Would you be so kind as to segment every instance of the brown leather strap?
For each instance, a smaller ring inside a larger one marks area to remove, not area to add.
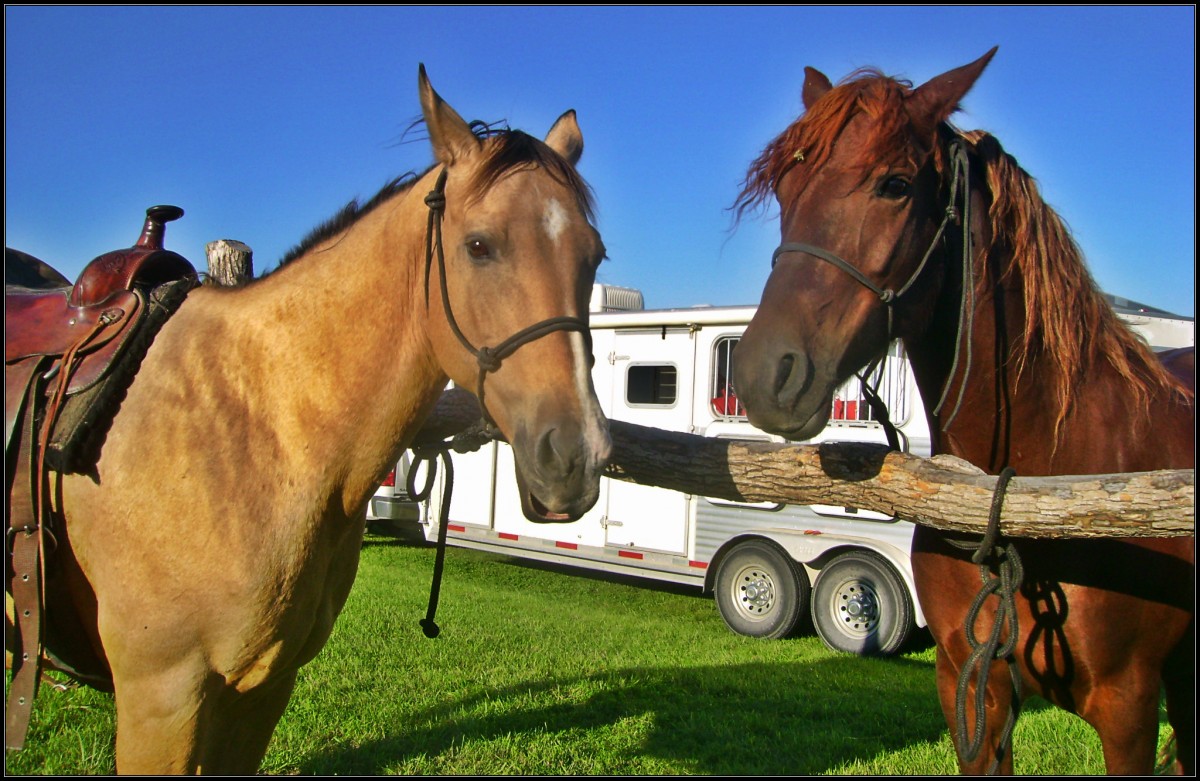
[[[26,392],[23,421],[17,445],[16,483],[10,493],[7,538],[11,550],[10,585],[13,601],[13,622],[16,638],[12,659],[12,677],[6,709],[6,749],[22,749],[40,679],[42,599],[42,531],[39,517],[35,511],[35,498],[41,491],[43,476],[33,469],[33,449],[37,439],[37,403],[43,393],[43,373],[51,361],[44,359],[36,366]]]
[[[5,366],[5,405],[6,427],[5,441],[6,495],[11,494],[14,483],[17,449],[21,440],[20,429],[27,400],[29,387],[33,377],[38,373],[45,372],[51,359],[44,356],[34,356]],[[10,512],[6,505],[5,514],[5,526],[7,529]]]
[[[24,441],[19,444],[15,480],[28,482],[28,490],[11,491],[8,535],[11,547],[11,588],[17,644],[12,663],[12,679],[6,711],[6,749],[19,749],[23,746],[41,674],[43,634],[45,543],[50,534],[49,477],[46,462],[48,444],[80,354],[106,327],[119,325],[122,314],[106,312],[60,359],[53,381],[55,388],[38,429],[39,406],[45,398],[45,360],[36,366],[28,386],[24,409]]]

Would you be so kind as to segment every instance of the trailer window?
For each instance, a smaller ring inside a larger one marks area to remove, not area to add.
[[[887,358],[879,364],[873,372],[864,378],[871,386],[877,388],[878,394],[889,410],[889,416],[893,423],[899,424],[908,419],[910,403],[906,378],[907,364],[902,344],[895,340],[890,347]],[[860,380],[855,375],[835,391],[830,421],[877,421],[877,416],[870,408]]]
[[[628,404],[653,405],[669,406],[676,403],[678,386],[676,366],[668,365],[654,365],[642,364],[630,366],[627,373],[626,400]]]
[[[714,343],[714,369],[710,391],[711,406],[714,416],[729,419],[746,419],[746,412],[737,397],[732,383],[733,351],[740,339],[734,337],[718,338]]]

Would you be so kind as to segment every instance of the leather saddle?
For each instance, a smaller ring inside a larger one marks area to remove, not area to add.
[[[6,248],[5,329],[5,385],[6,449],[11,443],[34,365],[45,364],[44,373],[58,374],[56,388],[66,400],[94,388],[129,356],[137,337],[146,337],[145,328],[163,317],[152,317],[151,309],[176,308],[188,291],[198,283],[195,270],[185,258],[162,247],[166,222],[182,217],[182,210],[170,205],[149,208],[142,233],[134,247],[102,254],[87,265],[74,285],[54,286],[57,272],[29,255]],[[79,471],[87,467],[64,459],[64,444],[77,442],[60,429],[53,450],[56,470]],[[39,287],[11,285],[12,278],[46,281]]]
[[[12,681],[6,713],[6,748],[22,747],[43,662],[98,688],[112,687],[107,664],[85,638],[78,618],[56,579],[53,557],[57,520],[51,509],[51,472],[94,474],[105,435],[155,334],[199,282],[195,269],[184,257],[163,248],[165,224],[182,216],[183,210],[170,205],[148,208],[142,233],[133,247],[103,254],[90,262],[73,285],[47,265],[25,253],[5,248],[5,455],[8,555],[6,590],[12,597],[12,620],[6,624],[6,646],[12,653]]]

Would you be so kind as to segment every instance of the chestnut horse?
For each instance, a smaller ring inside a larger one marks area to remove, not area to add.
[[[591,385],[587,315],[590,290],[605,249],[591,221],[591,193],[574,168],[583,148],[574,112],[565,112],[542,142],[519,131],[475,129],[437,95],[420,69],[420,104],[437,163],[413,181],[398,180],[364,206],[352,205],[301,244],[294,260],[240,289],[199,288],[157,334],[108,434],[94,476],[58,475],[58,558],[73,577],[91,641],[113,684],[117,715],[116,762],[122,774],[255,774],[300,669],[322,649],[353,584],[362,540],[365,504],[380,480],[416,433],[448,382],[486,390],[485,410],[512,446],[534,520],[575,519],[593,506],[610,445],[606,422]]]
[[[754,425],[801,441],[819,432],[829,418],[831,394],[854,371],[881,356],[892,338],[903,339],[931,424],[934,452],[957,455],[996,475],[1010,468],[1020,475],[1092,474],[1194,467],[1194,371],[1172,376],[1149,348],[1120,322],[1094,283],[1062,221],[1042,200],[1032,180],[985,132],[961,133],[947,121],[992,57],[995,49],[977,61],[937,77],[918,88],[867,69],[835,86],[820,72],[807,68],[802,115],[769,145],[751,166],[735,207],[739,217],[774,194],[780,207],[782,238],[760,307],[739,345],[736,384]],[[1013,770],[1005,724],[1026,695],[1035,694],[1078,714],[1096,729],[1111,773],[1150,773],[1154,765],[1161,689],[1164,685],[1182,771],[1194,773],[1194,538],[1056,541],[1025,539],[1012,541],[1024,570],[1024,581],[1005,615],[990,596],[977,616],[980,630],[997,626],[999,646],[1012,645],[1008,660],[983,664],[986,692],[978,692],[967,616],[981,585],[981,569],[957,543],[966,538],[920,526],[914,538],[912,560],[918,594],[937,647],[937,687],[964,773]],[[1195,360],[1192,348],[1172,357],[1185,363]],[[966,697],[958,704],[960,676]]]

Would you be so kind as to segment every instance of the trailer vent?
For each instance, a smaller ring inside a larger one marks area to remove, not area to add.
[[[593,287],[589,309],[591,313],[606,312],[631,311],[642,311],[644,307],[644,298],[640,290],[596,283]]]

